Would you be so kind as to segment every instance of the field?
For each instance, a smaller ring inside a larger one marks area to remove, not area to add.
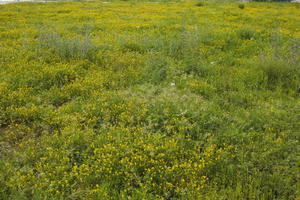
[[[148,199],[201,199],[232,200],[243,199],[274,200],[300,200],[300,97],[300,4],[293,3],[229,2],[202,1],[162,2],[117,1],[109,2],[94,1],[90,2],[77,1],[71,2],[27,3],[0,5],[0,199],[34,200],[49,199]]]

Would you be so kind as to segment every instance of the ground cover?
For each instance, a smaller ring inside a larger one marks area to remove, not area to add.
[[[27,3],[0,5],[0,199],[300,199],[299,93],[300,75],[300,22],[299,3],[254,3],[201,1],[165,2],[80,2]]]

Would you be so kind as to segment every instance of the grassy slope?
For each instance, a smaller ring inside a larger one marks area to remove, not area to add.
[[[98,2],[74,2],[70,3],[27,3],[0,5],[0,199],[126,199],[130,197],[139,199],[299,199],[300,150],[299,137],[299,69],[300,21],[299,4],[271,3],[246,3],[244,9],[235,2],[205,2],[196,6],[194,2],[159,3],[143,2],[139,3],[125,2],[104,3]]]

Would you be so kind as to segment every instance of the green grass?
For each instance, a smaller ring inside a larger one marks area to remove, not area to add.
[[[0,5],[0,199],[175,199],[259,199],[298,200],[300,196],[300,131],[299,127],[300,57],[299,5],[294,3],[232,2],[193,1],[173,2],[168,1],[150,2],[129,1],[125,2],[79,2],[27,3]]]

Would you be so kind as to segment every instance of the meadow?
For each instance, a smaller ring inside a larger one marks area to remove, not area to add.
[[[138,199],[197,199],[236,200],[240,199],[275,200],[300,200],[300,97],[300,3],[278,3],[218,1],[112,1],[108,2],[94,1],[76,1],[72,2],[27,3],[0,5],[0,199],[34,200],[49,199]]]

